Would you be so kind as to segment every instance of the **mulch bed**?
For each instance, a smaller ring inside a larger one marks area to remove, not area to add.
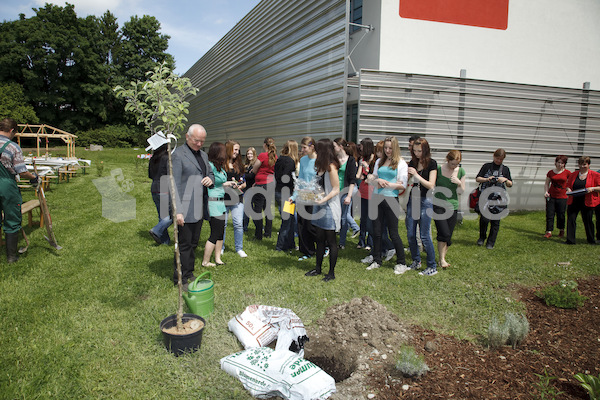
[[[519,289],[520,300],[526,304],[530,331],[523,343],[515,349],[507,346],[497,350],[490,350],[478,344],[461,340],[417,327],[413,327],[412,342],[418,353],[423,353],[430,370],[422,379],[403,378],[392,366],[384,373],[374,371],[370,384],[378,399],[541,399],[539,388],[535,385],[541,381],[535,374],[555,376],[551,384],[560,393],[555,399],[589,399],[588,394],[572,375],[581,372],[598,376],[600,368],[600,277],[578,280],[580,293],[589,298],[580,309],[561,309],[547,305],[534,294],[539,288]],[[409,385],[408,391],[403,389],[402,385]]]

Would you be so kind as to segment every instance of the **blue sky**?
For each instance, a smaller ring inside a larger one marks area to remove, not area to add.
[[[110,10],[118,19],[119,26],[126,22],[134,15],[142,16],[147,15],[156,17],[161,24],[161,33],[171,35],[168,52],[174,56],[176,63],[176,72],[180,74],[184,73],[207,51],[250,11],[261,1],[257,0],[174,0],[170,1],[148,0],[69,0],[69,4],[74,4],[76,13],[80,17],[91,15],[101,16],[106,10]],[[34,15],[32,8],[41,8],[48,2],[64,7],[65,1],[23,0],[1,0],[0,5],[0,20],[5,21],[16,20],[21,12],[28,18]]]

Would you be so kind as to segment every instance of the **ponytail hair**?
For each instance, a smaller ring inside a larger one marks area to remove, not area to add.
[[[266,145],[269,158],[269,166],[274,166],[275,163],[277,159],[277,150],[276,148],[274,139],[272,137],[268,137],[264,140],[264,144]]]

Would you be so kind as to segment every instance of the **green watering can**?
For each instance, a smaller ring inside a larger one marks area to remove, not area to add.
[[[192,313],[207,319],[214,309],[214,284],[210,277],[212,277],[210,271],[206,271],[195,279],[192,283],[189,284],[187,292],[183,292],[183,297],[188,307]],[[208,275],[208,279],[203,279],[203,277]]]

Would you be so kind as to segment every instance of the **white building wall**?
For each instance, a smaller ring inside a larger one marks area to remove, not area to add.
[[[590,90],[600,90],[600,0],[509,0],[508,26],[506,30],[486,28],[404,18],[399,15],[399,0],[363,0],[363,24],[373,24],[375,28],[370,39],[374,46],[379,41],[381,46],[378,67],[374,65],[372,48],[355,52],[354,64],[383,71],[439,75],[458,77],[461,69],[466,69],[468,78],[575,88],[582,88],[584,82],[591,82]]]

